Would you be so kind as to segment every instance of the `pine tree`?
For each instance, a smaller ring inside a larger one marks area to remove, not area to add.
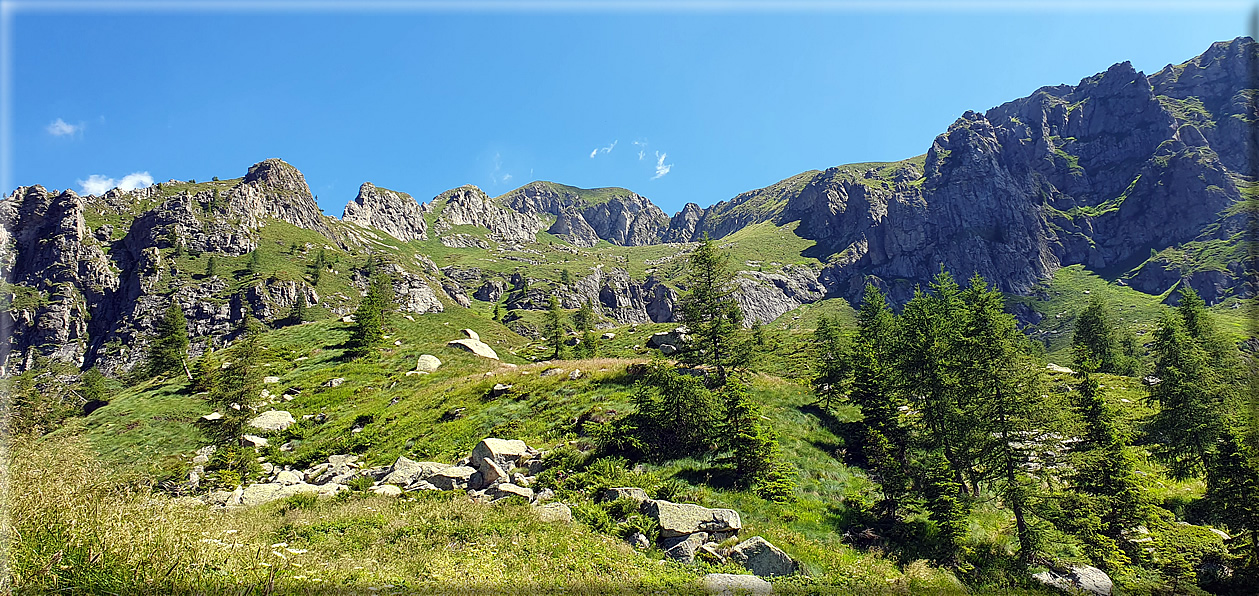
[[[548,309],[544,314],[543,319],[542,334],[547,346],[553,350],[552,359],[562,359],[565,348],[564,344],[568,329],[563,312],[555,295],[551,294],[548,299]]]
[[[1153,374],[1160,381],[1150,388],[1150,400],[1159,405],[1159,411],[1151,417],[1146,431],[1153,440],[1152,450],[1157,457],[1166,463],[1172,476],[1181,479],[1199,476],[1204,472],[1208,453],[1222,432],[1222,417],[1218,397],[1212,394],[1215,372],[1209,367],[1207,355],[1187,331],[1181,315],[1176,312],[1164,315],[1154,335],[1155,364]]]
[[[849,392],[849,400],[859,407],[863,415],[862,426],[865,432],[863,452],[884,494],[880,509],[886,518],[894,520],[910,488],[910,480],[906,466],[907,432],[900,420],[899,402],[895,394],[895,372],[890,351],[895,331],[895,320],[881,291],[872,285],[867,285],[858,317],[858,331],[847,358],[852,372],[851,388]]]
[[[968,551],[963,542],[967,532],[967,524],[966,519],[969,513],[969,506],[964,487],[958,482],[952,466],[941,451],[935,450],[927,453],[924,463],[923,493],[929,518],[937,526],[941,549],[938,558],[941,562],[952,565],[958,565],[967,557]]]
[[[733,466],[736,481],[741,488],[749,488],[772,467],[777,443],[769,429],[761,421],[760,407],[751,398],[745,385],[732,377],[721,390],[724,403],[725,420],[718,433],[719,447],[730,454],[726,460]]]
[[[360,303],[354,315],[355,321],[352,328],[347,353],[352,358],[361,358],[370,354],[372,350],[383,342],[384,315],[394,300],[392,282],[388,276],[378,275],[371,280],[367,294]]]
[[[186,320],[178,301],[172,298],[167,310],[156,326],[156,336],[150,347],[148,361],[149,373],[155,375],[166,374],[183,370],[189,343]]]
[[[308,319],[308,304],[304,287],[297,288],[297,294],[294,305],[287,318],[290,325],[299,325]]]
[[[814,392],[820,399],[823,408],[829,410],[833,401],[838,401],[847,396],[851,379],[851,370],[848,363],[849,354],[845,347],[838,320],[823,316],[819,318],[814,334],[814,351],[816,363],[811,383]]]
[[[1024,337],[1018,330],[1013,317],[1004,311],[1004,299],[999,291],[989,288],[983,278],[976,274],[962,295],[966,311],[962,347],[963,358],[962,382],[974,399],[971,426],[983,430],[982,434],[972,436],[980,448],[980,462],[983,468],[991,471],[997,493],[1014,517],[1020,557],[1024,562],[1030,562],[1038,550],[1038,539],[1029,520],[1034,505],[1032,500],[1037,491],[1027,471],[1029,459],[1026,444],[1032,433],[1047,427],[1049,408],[1042,398],[1040,377],[1043,367],[1032,361],[1022,348]]]
[[[573,325],[576,330],[583,332],[589,332],[593,329],[596,322],[596,316],[590,302],[583,302],[578,310],[572,314],[572,319]]]
[[[1229,428],[1223,435],[1218,448],[1213,454],[1206,474],[1207,486],[1206,501],[1214,506],[1214,511],[1233,533],[1234,537],[1230,544],[1230,550],[1241,558],[1245,566],[1252,570],[1259,570],[1259,468],[1256,464],[1256,454],[1250,452],[1239,432]]]
[[[561,271],[561,284],[565,286],[571,286],[572,282],[571,272],[566,268]]]
[[[259,321],[246,311],[236,331],[237,339],[228,354],[229,366],[217,374],[217,382],[207,398],[223,415],[216,428],[220,444],[229,445],[238,444],[243,428],[251,413],[251,403],[259,394],[263,381],[261,335],[264,328]]]
[[[686,272],[687,290],[678,303],[678,311],[694,338],[693,344],[679,352],[679,360],[689,364],[715,367],[717,385],[724,385],[730,369],[744,366],[748,357],[740,344],[739,337],[743,322],[743,314],[734,296],[734,274],[729,265],[729,257],[721,252],[706,235],[688,259]]]
[[[1090,360],[1096,363],[1100,372],[1115,373],[1121,368],[1122,353],[1118,335],[1110,317],[1108,305],[1100,295],[1093,295],[1085,309],[1080,313],[1075,323],[1072,341],[1074,355],[1077,364]]]
[[[193,393],[214,392],[217,386],[220,369],[220,362],[212,348],[207,347],[207,349],[192,367],[192,381],[190,387]]]
[[[905,306],[899,319],[897,341],[895,348],[898,390],[913,402],[909,405],[921,413],[921,442],[927,450],[941,450],[957,484],[972,494],[977,494],[978,489],[974,471],[975,459],[984,442],[983,433],[974,423],[973,401],[961,384],[959,373],[966,363],[960,349],[964,310],[959,288],[948,273],[942,271],[931,284],[929,293],[917,290],[914,296]]]
[[[206,277],[209,278],[216,276],[217,272],[218,261],[215,255],[211,254],[208,259],[205,274]]]

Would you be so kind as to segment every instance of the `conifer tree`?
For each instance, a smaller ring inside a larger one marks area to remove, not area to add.
[[[689,364],[713,366],[716,370],[716,383],[723,386],[730,369],[742,366],[747,362],[747,355],[740,344],[739,337],[743,322],[743,314],[734,296],[734,274],[729,265],[729,257],[721,252],[706,235],[689,258],[686,271],[687,290],[678,302],[678,311],[694,338],[693,344],[679,352],[679,360]]]
[[[906,468],[907,432],[900,420],[899,402],[896,397],[894,381],[896,372],[892,364],[891,348],[895,330],[895,320],[881,291],[872,285],[867,285],[858,317],[858,330],[848,357],[852,372],[849,400],[860,408],[863,416],[862,425],[865,432],[863,451],[885,496],[880,508],[886,518],[894,520],[910,488],[910,479]]]
[[[229,365],[217,373],[217,380],[208,397],[208,401],[215,405],[223,415],[216,428],[220,444],[238,444],[243,428],[251,413],[251,403],[259,394],[263,379],[261,334],[264,328],[259,321],[246,311],[236,331],[237,340],[228,353]]]
[[[94,366],[80,375],[78,391],[83,400],[88,402],[97,401],[105,401],[107,397],[107,390],[105,384],[105,378],[98,368]]]
[[[962,382],[974,399],[970,427],[981,429],[981,434],[970,436],[980,447],[980,462],[983,468],[991,471],[997,493],[1014,517],[1020,557],[1025,562],[1030,562],[1038,550],[1038,539],[1029,519],[1033,510],[1034,483],[1028,474],[1028,456],[1026,444],[1031,433],[1044,429],[1049,419],[1049,409],[1042,396],[1040,379],[1043,368],[1026,355],[1022,344],[1024,339],[1011,315],[1004,312],[1004,299],[998,290],[989,288],[983,278],[976,274],[962,295],[966,312],[962,343],[963,365],[961,370]]]
[[[211,254],[208,259],[205,274],[206,277],[209,278],[216,276],[217,272],[218,261],[215,255]]]
[[[570,271],[566,268],[561,271],[561,284],[565,286],[570,286],[572,283],[572,279]]]
[[[172,297],[167,310],[156,326],[156,337],[150,346],[148,362],[150,374],[161,375],[183,370],[189,342],[186,319],[178,302]]]
[[[680,374],[671,366],[659,360],[648,365],[648,371],[630,399],[637,410],[627,418],[627,428],[623,431],[632,440],[636,449],[655,459],[665,459],[702,454],[711,447],[714,429],[719,421],[718,415],[720,402],[698,377]]]
[[[851,378],[851,370],[848,362],[849,354],[845,347],[839,321],[823,315],[818,321],[813,337],[814,341],[813,348],[816,360],[811,382],[815,395],[819,396],[823,409],[829,410],[833,401],[839,401],[848,395]]]
[[[940,449],[927,452],[924,464],[923,493],[929,518],[937,527],[942,551],[937,558],[942,562],[951,565],[959,565],[967,556],[967,549],[963,543],[967,530],[966,518],[969,513],[969,503],[963,486],[957,481],[953,467]]]
[[[596,315],[590,303],[584,301],[579,309],[573,313],[572,318],[573,325],[576,330],[583,332],[590,332],[594,327],[596,320]]]
[[[725,420],[718,433],[719,446],[730,455],[727,459],[734,469],[736,481],[742,488],[750,488],[759,477],[771,468],[777,443],[769,429],[762,424],[760,407],[751,398],[745,385],[732,377],[720,391],[724,402]]]
[[[213,392],[217,386],[220,369],[220,362],[212,348],[208,347],[202,355],[194,364],[192,368],[192,379],[190,387],[193,393]]]
[[[308,304],[305,289],[304,287],[298,287],[297,294],[294,305],[287,318],[290,325],[299,325],[308,319]]]
[[[1256,464],[1256,458],[1237,431],[1231,428],[1223,432],[1218,448],[1213,454],[1206,474],[1207,488],[1206,500],[1213,505],[1216,515],[1225,522],[1234,535],[1229,547],[1252,572],[1259,571],[1259,468]]]
[[[1153,374],[1159,381],[1150,388],[1150,400],[1160,405],[1158,412],[1152,416],[1147,427],[1147,432],[1153,440],[1152,449],[1156,457],[1167,463],[1171,476],[1182,479],[1199,476],[1204,472],[1208,453],[1222,433],[1222,417],[1218,397],[1212,394],[1215,372],[1209,367],[1206,353],[1187,331],[1181,315],[1177,313],[1164,314],[1154,335],[1155,364]]]
[[[355,321],[351,330],[351,335],[348,345],[347,355],[352,358],[361,358],[366,356],[383,341],[384,314],[393,302],[393,290],[391,278],[384,275],[377,275],[371,281],[368,292],[361,302],[354,315]]]
[[[555,295],[551,294],[548,299],[548,310],[544,314],[543,321],[542,334],[547,346],[553,350],[552,359],[559,359],[563,357],[565,339],[568,329],[563,312],[560,308],[559,302]]]
[[[1121,368],[1122,353],[1118,334],[1111,320],[1107,303],[1100,295],[1093,295],[1085,309],[1080,313],[1075,323],[1072,341],[1074,356],[1077,364],[1090,360],[1096,363],[1100,372],[1115,373]]]

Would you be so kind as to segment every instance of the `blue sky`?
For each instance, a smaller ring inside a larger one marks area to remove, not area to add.
[[[1125,59],[1147,73],[1189,59],[1216,41],[1249,34],[1245,3],[1132,12],[1121,5],[1110,11],[1015,10],[1008,7],[921,12],[872,10],[645,12],[312,12],[18,12],[10,14],[9,168],[3,184],[67,188],[153,180],[235,178],[260,159],[279,156],[302,170],[325,212],[338,216],[363,181],[409,193],[423,201],[461,184],[476,184],[494,196],[538,178],[584,187],[623,185],[673,213],[689,200],[705,206],[806,170],[852,162],[896,160],[921,154],[965,109],[985,110],[1046,85],[1075,82]]]

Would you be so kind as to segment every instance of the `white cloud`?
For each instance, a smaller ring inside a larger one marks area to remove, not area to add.
[[[53,136],[69,136],[81,132],[85,126],[82,124],[75,125],[67,123],[62,118],[58,118],[46,127],[46,131]]]
[[[512,175],[509,173],[502,175],[501,181],[504,182],[510,181],[512,179]]]
[[[648,144],[646,141],[632,141],[632,145],[639,147],[638,158],[641,162],[641,160],[645,159],[645,149]]]
[[[654,180],[664,176],[670,172],[674,164],[665,164],[664,162],[667,156],[667,153],[660,153],[659,151],[655,152],[657,160],[655,168],[656,174],[650,180]]]
[[[590,158],[594,158],[597,154],[602,153],[606,154],[611,152],[614,149],[618,142],[618,140],[614,140],[609,146],[603,147],[598,147],[592,150],[590,154]]]
[[[129,191],[153,185],[153,179],[148,171],[131,173],[125,176],[120,180],[97,174],[90,175],[87,180],[78,180],[77,182],[80,186],[80,194],[87,195],[100,195],[116,187],[123,191]]]

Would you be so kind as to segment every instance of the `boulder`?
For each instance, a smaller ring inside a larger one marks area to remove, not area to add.
[[[570,508],[566,505],[561,503],[551,503],[536,507],[539,518],[543,522],[572,522],[573,518]]]
[[[475,468],[464,466],[451,466],[435,473],[427,479],[429,483],[441,490],[463,490],[468,488],[473,475],[478,472]]]
[[[766,577],[785,576],[794,574],[796,570],[796,563],[785,553],[760,536],[756,536],[737,545],[731,549],[729,557],[758,576]]]
[[[720,535],[735,535],[741,528],[741,522],[738,512],[730,509],[711,509],[692,504],[679,504],[661,500],[647,500],[644,505],[644,513],[658,522],[661,528],[661,538],[668,538],[687,535],[702,531]]]
[[[626,541],[633,547],[638,550],[645,550],[650,548],[651,544],[650,540],[647,536],[640,532],[634,532],[626,537]]]
[[[491,397],[500,397],[507,394],[513,386],[511,385],[498,383],[493,386],[490,393]]]
[[[408,486],[417,482],[425,480],[430,476],[450,466],[449,464],[434,462],[417,462],[404,457],[399,457],[388,473],[381,479],[381,483]]]
[[[243,489],[239,498],[239,504],[245,506],[251,506],[289,497],[295,494],[306,492],[313,493],[321,492],[319,487],[302,483],[286,486],[279,483],[266,483],[262,484],[253,484]]]
[[[616,337],[616,333],[611,332],[607,332],[607,333],[602,334],[601,339],[606,340],[610,340],[615,338]]]
[[[460,330],[465,336],[467,338],[478,341],[481,341],[479,334],[475,331],[471,329],[466,328]]]
[[[478,458],[474,463],[481,475],[481,485],[488,486],[498,481],[507,479],[507,473],[494,461],[488,458]]]
[[[379,495],[391,497],[397,497],[401,496],[403,492],[401,488],[395,485],[389,484],[382,484],[371,487],[369,491]]]
[[[213,412],[213,413],[202,416],[200,420],[211,422],[219,420],[223,418],[223,414],[219,412]]]
[[[576,369],[569,373],[568,378],[569,380],[574,381],[579,379],[584,375],[580,369]]]
[[[723,596],[746,595],[764,595],[771,594],[773,586],[769,582],[754,575],[722,574],[713,573],[705,575],[701,582],[704,589],[707,593]]]
[[[294,485],[302,483],[302,478],[295,472],[285,470],[279,472],[275,477],[274,482],[284,486]]]
[[[463,349],[478,356],[495,360],[500,360],[495,351],[488,345],[476,339],[466,338],[468,339],[451,340],[447,345],[453,347]]]
[[[1065,574],[1050,570],[1033,575],[1033,578],[1045,585],[1073,593],[1084,593],[1099,596],[1109,596],[1113,589],[1113,582],[1105,572],[1095,567],[1085,566],[1071,568]]]
[[[558,375],[563,373],[565,369],[559,368],[552,367],[554,368],[548,368],[542,371],[539,376],[542,377],[548,377]]]
[[[613,501],[622,498],[629,498],[641,504],[650,498],[644,489],[633,487],[620,487],[616,488],[610,488],[605,491],[603,497],[607,501]]]
[[[415,370],[421,372],[428,372],[430,373],[436,371],[442,363],[437,357],[429,354],[426,354],[419,356]]]
[[[509,471],[513,468],[529,454],[529,450],[526,444],[520,440],[506,440],[495,438],[485,438],[474,447],[471,453],[471,461],[478,462],[482,459],[487,459],[497,464],[505,471]]]
[[[264,384],[272,384],[279,383],[280,379],[278,376],[265,376],[263,380]]]
[[[268,440],[262,437],[251,435],[242,435],[242,446],[259,448],[260,447],[264,447],[268,445]]]
[[[485,494],[494,499],[506,498],[513,496],[523,497],[527,501],[532,501],[535,493],[532,489],[521,487],[511,483],[504,482],[490,487],[485,490]]]
[[[284,411],[270,410],[263,413],[247,422],[250,427],[273,432],[283,431],[296,422],[291,413]]]
[[[671,344],[662,344],[659,349],[662,355],[668,356],[676,354],[678,352],[678,348]]]
[[[334,378],[327,381],[322,386],[332,388],[338,387],[345,382],[345,378]]]
[[[665,549],[665,555],[671,559],[686,564],[690,564],[694,562],[696,551],[707,541],[708,533],[704,532],[697,532],[687,536],[674,538],[665,540],[662,545]]]
[[[1048,363],[1045,368],[1051,372],[1059,373],[1072,374],[1075,372],[1072,369],[1058,365],[1054,363]]]

